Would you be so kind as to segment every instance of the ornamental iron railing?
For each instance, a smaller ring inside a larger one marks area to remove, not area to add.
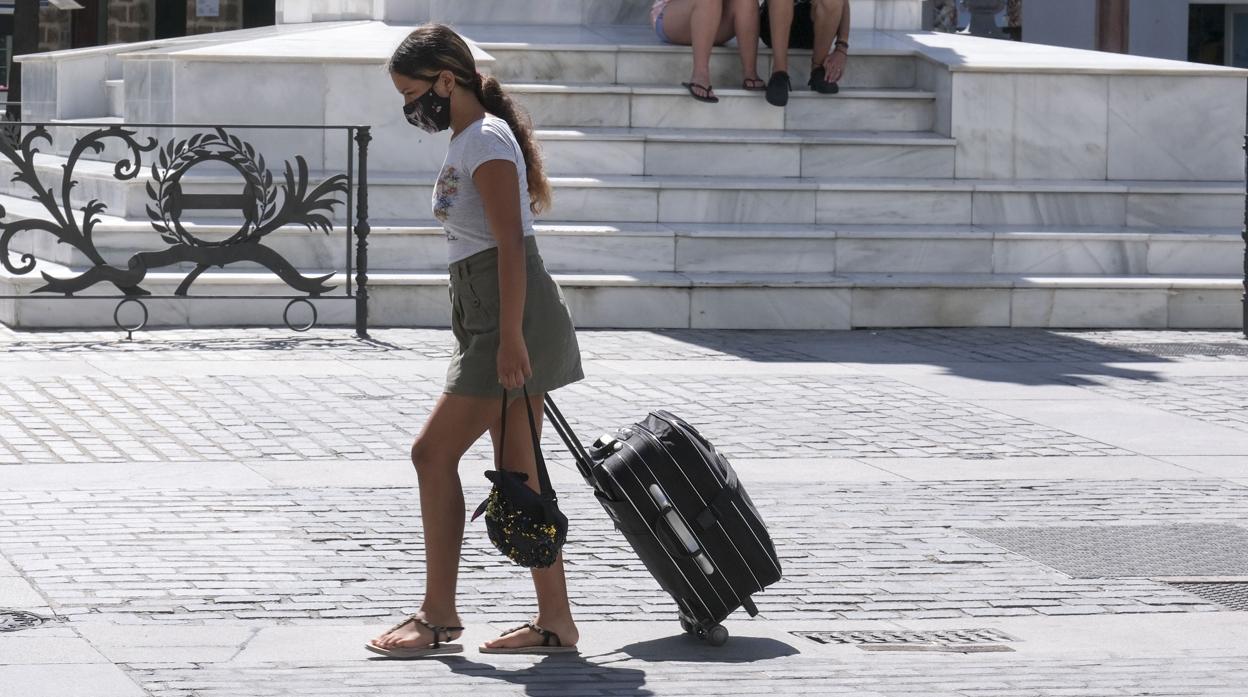
[[[353,300],[356,334],[368,337],[367,248],[368,244],[367,153],[371,138],[369,126],[315,126],[248,124],[111,123],[10,121],[0,125],[0,165],[13,171],[5,196],[32,199],[39,210],[35,216],[10,215],[0,203],[0,261],[11,278],[34,272],[39,260],[29,247],[15,264],[10,246],[19,232],[51,234],[57,245],[68,244],[88,261],[74,267],[70,277],[57,277],[41,270],[45,284],[24,295],[0,295],[5,298],[119,299],[113,314],[114,324],[127,332],[127,338],[147,325],[149,314],[144,301],[162,299],[231,300],[289,300],[281,317],[288,328],[304,332],[316,325],[318,314],[313,300]],[[123,267],[106,259],[93,234],[107,205],[96,196],[78,206],[73,199],[76,166],[108,148],[117,156],[104,159],[112,165],[111,177],[120,183],[135,179],[148,167],[146,221],[166,247],[131,254]],[[316,182],[302,153],[285,160],[282,181],[276,181],[261,152],[235,132],[271,134],[279,130],[299,136],[309,129],[322,132],[314,142],[345,151],[345,169],[317,171]],[[299,228],[332,234],[336,227],[345,233],[345,268],[318,275],[304,275],[270,242]],[[276,275],[296,295],[190,294],[192,284],[210,268],[246,262],[261,266]],[[172,294],[158,295],[143,287],[149,270],[172,266],[191,267]],[[187,210],[223,212],[231,219],[224,239],[212,239],[185,215]],[[50,161],[63,161],[59,175],[35,162],[42,146],[51,149],[67,129],[77,134],[70,149]],[[142,321],[131,326],[123,325],[118,314],[127,303],[136,303],[142,311]],[[311,321],[302,327],[290,323],[290,308],[301,302],[311,310]],[[122,295],[81,294],[98,284],[113,284]],[[176,134],[163,140],[141,133]],[[342,272],[342,286],[329,283]],[[344,141],[334,144],[334,133],[341,133]],[[344,214],[334,222],[337,205]]]

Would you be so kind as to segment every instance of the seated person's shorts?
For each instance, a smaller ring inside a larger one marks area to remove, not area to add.
[[[789,48],[808,49],[813,48],[814,36],[814,29],[812,5],[811,0],[794,0],[794,15],[789,37]],[[764,0],[760,8],[760,25],[761,37],[765,45],[770,48],[772,45],[769,16],[768,0]],[[791,0],[778,0],[784,3]]]

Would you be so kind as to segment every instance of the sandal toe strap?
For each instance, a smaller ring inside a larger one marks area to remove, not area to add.
[[[419,616],[419,613],[413,613],[390,629],[390,631],[394,631],[401,627],[409,622],[414,622],[419,624],[429,630],[433,633],[433,639],[432,648],[439,648],[441,645],[441,636],[445,635],[446,639],[451,640],[450,632],[463,631],[465,627],[453,626],[447,626],[433,625],[428,622]]]

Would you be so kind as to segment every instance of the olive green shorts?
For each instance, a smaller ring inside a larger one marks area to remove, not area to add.
[[[499,324],[500,304],[496,246],[449,265],[452,327],[456,345],[447,373],[445,392],[478,396],[501,396],[502,387],[498,380],[497,359],[500,337]],[[524,237],[526,255],[526,289],[522,329],[532,373],[525,385],[531,394],[548,392],[583,378],[579,347],[571,315],[560,287],[546,270],[534,237]],[[521,394],[520,389],[507,391],[509,397]]]

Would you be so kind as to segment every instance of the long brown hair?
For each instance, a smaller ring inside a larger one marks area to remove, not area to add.
[[[485,110],[505,120],[514,134],[523,154],[526,168],[530,210],[536,215],[551,206],[551,187],[544,173],[540,151],[534,138],[528,116],[522,107],[510,98],[496,78],[478,73],[471,50],[462,37],[445,25],[432,23],[420,26],[409,34],[396,49],[386,65],[387,71],[415,79],[430,80],[442,70],[450,71],[458,84],[473,90]]]

